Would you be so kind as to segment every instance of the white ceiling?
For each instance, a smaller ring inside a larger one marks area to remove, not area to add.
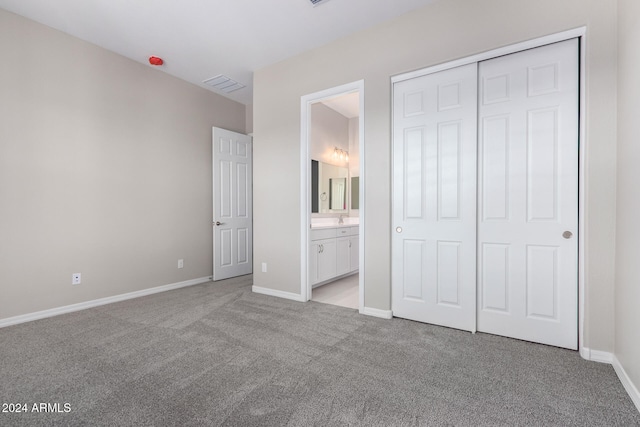
[[[359,92],[355,92],[346,95],[342,95],[328,100],[322,101],[323,104],[349,119],[354,118],[359,116]]]
[[[203,80],[222,74],[248,86],[225,96],[245,104],[251,104],[253,71],[408,12],[439,0],[328,0],[314,7],[309,0],[53,0],[0,0],[0,7],[62,31],[120,54],[139,62],[148,64],[148,57],[154,55],[162,57],[166,62],[160,69],[170,74],[211,90],[215,90],[203,84]]]

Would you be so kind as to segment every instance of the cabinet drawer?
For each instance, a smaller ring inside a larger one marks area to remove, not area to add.
[[[342,237],[351,235],[350,234],[350,229],[353,227],[341,227],[336,229],[337,231],[337,237]]]
[[[325,228],[321,229],[312,229],[310,233],[310,240],[312,241],[321,239],[334,238],[336,237],[336,229],[334,228]]]
[[[355,226],[351,227],[341,227],[336,229],[336,233],[337,237],[341,237],[358,235],[359,233],[359,228],[358,226]]]

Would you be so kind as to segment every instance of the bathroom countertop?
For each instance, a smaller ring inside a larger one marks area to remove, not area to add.
[[[341,224],[336,223],[338,222],[321,222],[311,223],[311,229],[333,228],[354,227],[360,226],[359,225],[359,223],[349,223],[345,218],[345,223]]]

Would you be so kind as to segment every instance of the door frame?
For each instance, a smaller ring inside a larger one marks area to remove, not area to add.
[[[302,96],[301,100],[300,177],[300,228],[301,232],[300,247],[301,281],[300,293],[302,301],[310,301],[312,293],[308,270],[309,258],[309,241],[311,225],[311,206],[310,187],[311,183],[310,156],[310,138],[311,106],[316,103],[342,95],[359,92],[359,166],[360,170],[359,189],[359,313],[364,311],[364,292],[365,274],[364,270],[365,250],[365,167],[364,134],[364,79],[353,82]]]
[[[586,133],[586,48],[587,30],[585,26],[537,38],[491,50],[467,57],[402,74],[391,77],[391,91],[392,95],[395,83],[453,68],[535,48],[553,43],[579,38],[579,123],[578,136],[579,140],[578,203],[578,350],[583,358],[590,359],[590,350],[585,346],[584,337],[585,302],[585,234],[586,212],[586,148],[587,144]]]

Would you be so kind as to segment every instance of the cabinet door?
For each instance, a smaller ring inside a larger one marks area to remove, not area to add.
[[[320,245],[319,250],[317,253],[318,258],[317,271],[317,282],[328,280],[336,276],[336,261],[337,257],[336,244],[336,239],[327,239],[325,240],[321,240],[314,242]]]
[[[350,265],[349,272],[357,271],[359,268],[359,235],[354,235],[349,238],[349,255]]]
[[[339,276],[348,273],[350,270],[350,237],[344,237],[336,239],[337,251],[337,258],[336,262],[337,268],[336,274]]]
[[[318,241],[312,241],[310,245],[309,258],[309,280],[312,285],[318,283],[318,260],[320,248]]]

